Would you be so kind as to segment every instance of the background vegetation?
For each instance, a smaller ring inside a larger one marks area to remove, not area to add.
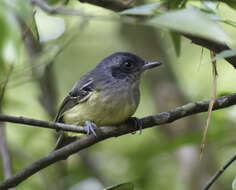
[[[135,115],[137,117],[144,117],[182,105],[189,102],[210,99],[212,91],[212,66],[209,50],[192,43],[188,35],[195,36],[227,45],[233,50],[217,55],[217,96],[236,92],[235,80],[236,82],[235,68],[224,59],[225,56],[236,56],[235,42],[236,36],[236,4],[234,0],[220,1],[195,1],[179,0],[175,1],[167,0],[157,1],[145,0],[136,2],[116,0],[117,4],[113,5],[110,0],[105,4],[97,4],[95,0],[84,3],[75,0],[67,1],[49,0],[45,2],[41,0],[24,1],[18,0],[11,1],[3,0],[0,4],[0,95],[6,85],[4,97],[0,96],[0,109],[3,114],[28,117],[48,121],[52,120],[64,96],[68,93],[72,86],[81,76],[92,68],[103,58],[117,51],[125,51],[132,52],[148,60],[158,60],[165,62],[163,66],[145,74],[141,86],[141,103]],[[95,190],[124,182],[132,182],[135,190],[149,190],[164,189],[183,190],[187,189],[196,190],[202,189],[209,179],[223,163],[235,153],[235,121],[236,110],[234,106],[226,109],[213,112],[207,138],[203,159],[199,160],[201,140],[207,114],[201,114],[189,117],[161,127],[144,130],[142,135],[137,134],[108,139],[70,157],[65,161],[56,163],[34,175],[17,186],[16,189],[30,190],[45,189]],[[9,150],[12,168],[12,173],[16,173],[24,167],[48,153],[53,149],[56,141],[55,131],[40,128],[20,126],[12,123],[2,124],[0,142],[2,151],[6,140],[5,150]],[[227,190],[232,189],[232,184],[236,174],[236,167],[234,163],[214,185],[212,189]],[[1,181],[6,177],[3,163],[0,167],[0,177]],[[0,160],[4,161],[4,151]]]

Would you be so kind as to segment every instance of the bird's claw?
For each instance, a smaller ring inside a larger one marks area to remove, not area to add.
[[[135,128],[138,128],[139,129],[139,133],[141,136],[142,132],[142,124],[143,126],[142,120],[141,120],[136,117],[132,117],[129,119],[131,119],[135,126]],[[136,132],[132,133],[135,134],[135,133]]]
[[[90,121],[86,121],[85,123],[85,127],[87,131],[87,135],[94,134],[92,135],[96,137],[97,136],[95,130],[93,129],[97,128],[97,125],[94,123]]]

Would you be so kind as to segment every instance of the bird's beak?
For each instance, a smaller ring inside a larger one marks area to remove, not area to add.
[[[156,67],[160,66],[162,63],[161,62],[153,61],[151,62],[147,62],[143,65],[142,70],[143,68],[143,71]]]

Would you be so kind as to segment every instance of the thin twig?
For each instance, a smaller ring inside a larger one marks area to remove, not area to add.
[[[3,100],[5,92],[9,79],[14,67],[13,68],[13,64],[11,64],[9,70],[6,74],[6,77],[2,85],[2,88],[0,84],[0,109],[2,106],[2,104],[1,104]]]
[[[12,171],[11,158],[9,150],[7,143],[6,133],[6,129],[4,123],[0,123],[0,151],[2,159],[3,170],[4,174],[4,179],[7,179],[11,177],[12,175]],[[7,190],[13,190],[16,188],[10,188]]]
[[[200,71],[200,68],[202,64],[202,61],[204,49],[202,46],[201,51],[200,58],[200,62],[199,62],[197,71]]]
[[[223,173],[236,159],[236,154],[231,158],[217,171],[214,176],[211,177],[211,178],[207,183],[203,190],[208,190],[213,184]]]
[[[4,179],[10,178],[12,176],[12,172],[11,159],[9,151],[7,144],[6,132],[4,123],[1,123],[0,121],[0,151],[2,159],[4,176]],[[8,85],[9,78],[13,70],[13,64],[11,64],[9,70],[6,74],[6,78],[1,88],[0,89],[0,114],[2,111],[2,106],[5,93],[7,85]],[[13,188],[11,188],[11,190],[15,189]]]
[[[210,122],[211,118],[212,109],[215,101],[216,100],[216,96],[217,80],[217,70],[216,61],[213,61],[212,64],[212,70],[213,80],[212,93],[210,102],[208,110],[208,114],[205,127],[203,134],[200,150],[200,159],[202,159],[204,149],[206,142],[206,137]],[[215,55],[215,53],[211,51],[210,50],[211,60]]]
[[[89,135],[79,139],[72,143],[57,150],[52,152],[38,160],[30,164],[26,167],[10,178],[0,183],[0,189],[6,189],[12,187],[14,187],[25,180],[29,177],[41,170],[52,164],[61,160],[67,159],[69,156],[108,138],[121,136],[127,134],[134,132],[139,130],[139,128],[127,123],[116,127],[100,127],[99,130],[96,130],[97,136]],[[191,103],[187,104],[173,109],[167,112],[163,112],[156,115],[149,116],[141,119],[143,129],[154,127],[158,125],[169,123],[187,116],[208,111],[209,101],[197,101],[199,102]],[[232,94],[230,95],[221,97],[216,99],[213,110],[220,109],[231,106],[236,104],[236,94]],[[54,122],[44,122],[44,124],[51,124]]]
[[[62,123],[54,122],[50,122],[33,119],[32,118],[18,117],[1,114],[0,115],[0,121],[4,122],[8,122],[15,123],[24,124],[27,126],[33,126],[38,127],[51,129],[56,130],[71,131],[69,132],[81,133],[86,134],[86,130],[81,126],[70,125]],[[20,124],[19,126],[21,126]]]
[[[32,17],[29,24],[27,24],[26,28],[24,30],[22,36],[24,41],[25,37],[29,31],[32,26],[34,22],[34,18],[36,13],[36,10],[34,10],[32,16]],[[36,32],[38,36],[38,31],[36,31]]]
[[[4,177],[6,179],[12,176],[12,172],[11,161],[6,141],[5,128],[5,127],[1,122],[0,125],[0,151],[2,158],[3,165]]]

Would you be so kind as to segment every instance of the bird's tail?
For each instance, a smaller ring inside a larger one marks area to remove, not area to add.
[[[69,136],[64,133],[63,131],[59,131],[59,136],[55,146],[53,150],[54,151],[63,147],[75,141],[76,139],[77,141],[77,137],[73,136]]]

